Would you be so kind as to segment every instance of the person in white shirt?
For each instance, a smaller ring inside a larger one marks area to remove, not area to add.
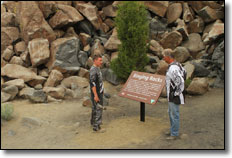
[[[169,104],[168,110],[170,121],[170,129],[171,130],[166,133],[168,135],[167,140],[174,140],[178,138],[179,138],[179,126],[180,122],[179,115],[179,105],[185,103],[184,90],[184,84],[186,77],[186,71],[182,66],[181,64],[174,60],[173,51],[170,49],[165,49],[163,52],[164,59],[169,65],[168,69],[166,73],[166,86],[167,92],[168,106]]]

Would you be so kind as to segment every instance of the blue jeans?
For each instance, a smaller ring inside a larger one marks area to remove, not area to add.
[[[171,126],[170,130],[171,136],[179,136],[179,121],[180,123],[179,118],[179,105],[172,102],[168,102],[169,108],[168,106],[168,110],[170,121],[170,126]]]

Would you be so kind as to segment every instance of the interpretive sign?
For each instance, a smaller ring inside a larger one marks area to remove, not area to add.
[[[147,73],[141,72],[133,71],[130,75],[126,83],[122,89],[119,94],[119,96],[127,98],[141,102],[150,104],[154,105],[157,102],[160,95],[165,84],[165,76]]]

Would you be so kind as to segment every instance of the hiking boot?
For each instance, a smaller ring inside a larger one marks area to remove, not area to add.
[[[106,131],[106,130],[102,128],[97,130],[95,129],[93,129],[93,133],[105,133]]]
[[[165,139],[168,140],[175,140],[179,138],[178,136],[169,136]]]
[[[172,135],[171,134],[171,132],[170,131],[166,131],[164,134],[168,136]]]

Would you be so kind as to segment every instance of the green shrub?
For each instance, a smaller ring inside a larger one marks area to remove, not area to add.
[[[115,19],[115,24],[117,31],[118,38],[121,42],[121,45],[119,45],[119,50],[118,58],[114,59],[111,63],[110,67],[118,77],[124,81],[126,81],[132,71],[145,71],[144,68],[147,64],[149,60],[146,53],[148,49],[147,41],[149,40],[149,31],[148,14],[143,4],[133,1],[124,2],[118,6],[117,16]]]
[[[2,104],[1,107],[1,118],[8,121],[12,118],[12,114],[14,110],[13,107],[13,105],[8,103],[6,104]]]
[[[190,79],[186,79],[185,82],[185,88],[189,88],[187,87],[191,84],[192,80]]]

